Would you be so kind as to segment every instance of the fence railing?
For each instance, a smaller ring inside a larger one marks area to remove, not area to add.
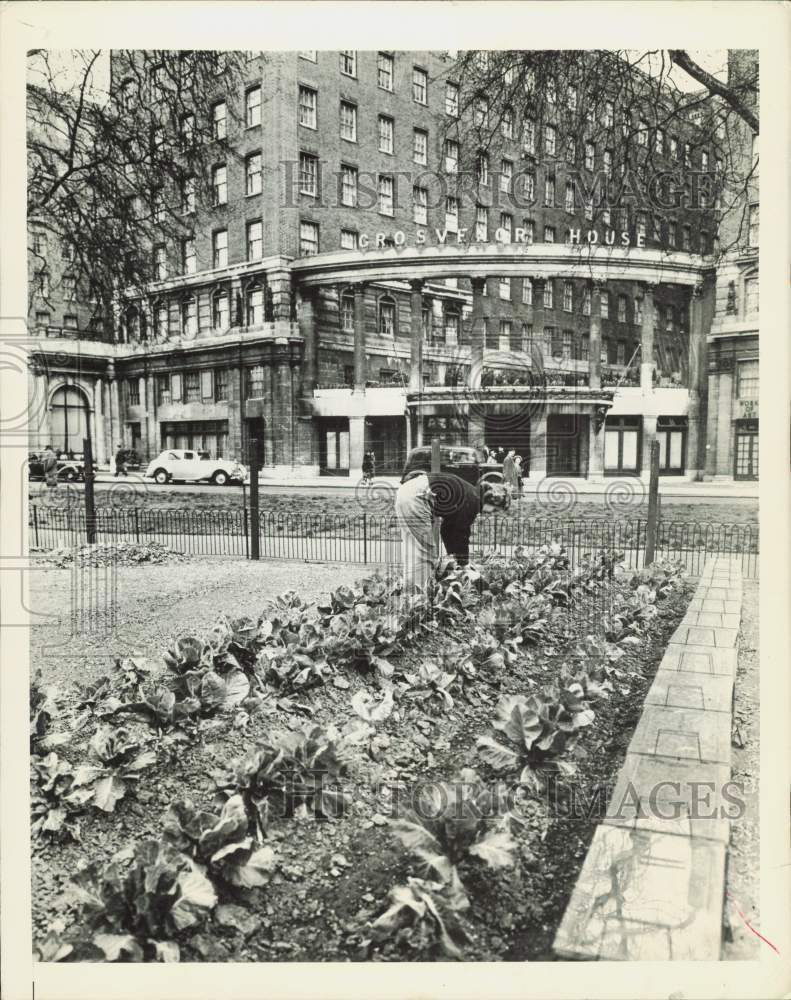
[[[395,515],[368,513],[350,516],[263,513],[259,517],[260,554],[263,559],[275,559],[391,565],[401,562],[401,538]],[[148,510],[141,508],[97,508],[95,518],[96,542],[156,541],[192,555],[249,557],[251,524],[248,510]],[[473,556],[496,551],[508,553],[518,546],[534,548],[557,541],[566,548],[573,566],[587,553],[601,549],[622,551],[627,568],[643,566],[647,523],[646,519],[610,520],[592,518],[532,519],[515,516],[489,515],[479,517],[474,525],[471,543]],[[740,555],[744,577],[758,579],[758,526],[709,523],[674,522],[660,519],[657,536],[656,556],[681,560],[691,575],[699,574],[707,557],[716,554]],[[56,508],[31,504],[29,510],[29,545],[44,549],[75,546],[87,541],[85,507]]]

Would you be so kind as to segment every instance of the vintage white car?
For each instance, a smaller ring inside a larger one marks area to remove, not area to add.
[[[244,482],[248,476],[248,470],[238,462],[212,458],[208,451],[169,449],[161,452],[159,456],[149,463],[145,473],[145,478],[153,478],[159,485],[179,481],[208,481],[216,485],[225,485],[230,482]]]

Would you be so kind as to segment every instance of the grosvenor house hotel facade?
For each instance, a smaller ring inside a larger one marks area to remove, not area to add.
[[[94,331],[68,283],[68,262],[53,262],[54,287],[33,298],[30,319],[38,337],[31,359],[31,392],[46,400],[29,444],[77,450],[89,424],[100,464],[122,443],[146,460],[167,447],[198,448],[245,459],[250,439],[263,440],[265,474],[358,476],[364,451],[374,450],[378,473],[398,472],[409,448],[437,437],[449,443],[514,447],[529,478],[647,476],[650,442],[660,441],[660,475],[686,478],[758,478],[757,205],[743,206],[750,224],[725,257],[715,254],[722,223],[710,211],[627,203],[593,205],[594,177],[606,183],[640,171],[640,146],[704,182],[715,165],[696,147],[693,161],[681,129],[671,136],[647,122],[632,164],[618,166],[618,95],[590,107],[586,132],[570,137],[550,121],[508,115],[486,149],[471,149],[452,58],[436,52],[308,52],[249,53],[238,94],[216,93],[202,112],[223,126],[207,205],[182,192],[184,213],[194,217],[191,237],[154,244],[158,275],[144,296],[122,295],[110,330]],[[242,110],[239,120],[226,119],[224,105],[234,100]],[[113,65],[113,84],[123,87],[123,66]],[[752,136],[737,136],[749,159]]]

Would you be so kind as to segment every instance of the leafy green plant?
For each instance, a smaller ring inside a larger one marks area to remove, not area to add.
[[[177,639],[173,647],[162,655],[169,672],[165,680],[166,686],[176,695],[177,701],[182,704],[183,714],[191,714],[197,711],[208,714],[220,710],[232,710],[250,695],[250,681],[235,660],[229,663],[225,658],[223,665],[226,671],[223,675],[214,669],[214,656],[212,647],[193,636],[182,636]]]
[[[284,774],[286,767],[284,750],[266,743],[260,743],[241,758],[237,758],[213,773],[216,788],[215,805],[221,806],[232,797],[241,797],[247,819],[249,833],[262,839],[266,836],[271,800],[282,800],[285,794],[286,778]]]
[[[393,689],[387,686],[381,700],[375,702],[371,695],[364,690],[357,691],[351,700],[351,705],[357,715],[367,723],[374,725],[382,722],[389,718],[394,708]]]
[[[437,713],[454,708],[454,701],[449,689],[456,683],[457,675],[445,672],[438,665],[425,661],[419,665],[417,672],[404,674],[404,683],[401,687],[406,697],[421,702],[425,710]]]
[[[70,738],[70,734],[65,732],[57,733],[51,733],[52,721],[59,712],[57,687],[43,684],[41,671],[39,669],[31,679],[29,688],[30,736],[30,751],[32,755],[65,744]]]
[[[111,682],[114,692],[119,695],[122,701],[134,700],[139,697],[142,687],[149,680],[152,670],[150,664],[145,660],[139,657],[115,658]]]
[[[511,835],[512,816],[503,807],[500,795],[483,784],[475,771],[464,769],[458,782],[429,784],[421,787],[414,807],[390,822],[392,831],[406,849],[415,856],[456,893],[465,893],[457,869],[462,862],[479,861],[491,868],[512,867],[517,845]]]
[[[98,764],[81,764],[74,775],[74,786],[85,789],[97,807],[105,812],[113,812],[117,803],[136,785],[144,771],[157,762],[157,756],[154,750],[141,750],[140,744],[132,741],[127,730],[106,728],[96,732],[90,744],[93,755],[99,760]]]
[[[556,759],[562,752],[572,750],[582,728],[592,723],[595,717],[589,708],[579,685],[574,684],[562,689],[555,685],[548,687],[542,692],[527,696],[517,695],[503,698],[497,706],[497,716],[492,725],[499,735],[480,737],[477,744],[481,757],[496,773],[511,774],[519,772],[519,783],[538,791],[541,786],[541,774],[550,770],[573,774],[573,763]]]
[[[110,715],[122,702],[118,699],[113,700],[111,678],[105,675],[95,680],[84,683],[75,680],[74,685],[75,701],[74,705],[75,719],[74,724],[76,729],[80,729],[105,714]]]
[[[211,882],[194,862],[169,844],[152,840],[143,840],[118,856],[102,870],[95,862],[76,872],[68,891],[69,898],[79,906],[78,924],[64,943],[73,947],[69,960],[128,961],[136,962],[151,961],[178,962],[180,958],[179,938],[186,931],[193,931],[206,923],[217,901],[217,896]],[[126,858],[131,862],[125,870],[122,866]]]
[[[60,759],[54,751],[44,757],[32,757],[31,762],[32,779],[31,796],[31,831],[33,836],[49,836],[55,839],[71,838],[76,841],[80,841],[80,828],[77,816],[91,796],[91,791],[75,787],[73,768],[68,761]]]
[[[390,907],[377,918],[368,924],[364,932],[367,936],[360,942],[365,952],[375,945],[389,943],[398,950],[406,950],[421,955],[432,955],[436,953],[458,960],[464,959],[463,948],[472,938],[461,915],[470,906],[467,898],[456,893],[447,885],[409,876],[407,884],[394,887],[389,894]]]
[[[248,817],[242,795],[235,795],[225,801],[219,814],[198,809],[191,800],[185,799],[171,804],[163,817],[163,836],[166,841],[200,864],[214,883],[247,889],[266,885],[275,863],[275,855],[271,847],[257,845],[248,831]]]
[[[387,657],[396,651],[398,643],[398,620],[396,616],[383,610],[383,606],[360,603],[329,618],[324,643],[327,657],[330,662],[364,671],[373,670],[386,679],[393,675],[393,667]]]
[[[622,645],[637,645],[647,626],[657,614],[656,601],[656,592],[644,584],[640,584],[631,596],[619,595],[616,599],[613,612],[605,618],[604,624],[605,636],[609,641]]]

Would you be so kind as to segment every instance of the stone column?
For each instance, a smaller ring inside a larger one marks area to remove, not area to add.
[[[604,285],[599,281],[592,281],[591,286],[591,306],[589,348],[589,385],[591,389],[601,389],[601,295]],[[590,468],[593,469],[593,452],[591,452],[591,461]]]
[[[304,339],[304,358],[301,373],[301,396],[306,399],[312,398],[318,376],[318,333],[316,329],[316,291],[311,288],[303,288],[300,293],[298,319],[300,336]]]
[[[364,392],[366,383],[366,335],[365,312],[365,286],[362,282],[352,285],[354,301],[354,392]]]
[[[267,272],[266,279],[272,295],[273,317],[275,322],[289,322],[293,320],[295,311],[292,295],[291,273],[284,268]]]
[[[93,392],[93,407],[94,419],[93,438],[94,460],[99,466],[103,466],[106,462],[104,418],[104,414],[102,386],[102,380],[99,376],[94,383]]]
[[[358,415],[349,417],[349,456],[350,478],[358,480],[362,477],[362,464],[365,448],[365,415]]]
[[[108,371],[110,406],[110,454],[113,455],[118,444],[123,442],[123,430],[120,417],[119,396],[118,384],[115,375],[115,370],[113,362],[111,360],[108,364]]]
[[[700,457],[702,439],[701,430],[701,403],[700,392],[701,376],[705,359],[705,335],[703,319],[703,286],[700,282],[691,290],[689,306],[689,355],[688,372],[689,390],[687,453],[687,476],[694,481],[699,478],[702,465]]]
[[[544,369],[543,340],[544,314],[543,300],[545,281],[540,278],[532,278],[532,314],[533,336],[531,348],[531,367],[538,377]]]
[[[157,432],[156,400],[155,397],[155,375],[150,373],[147,377],[147,392],[146,396],[147,408],[146,424],[147,430],[146,434],[147,460],[155,457],[159,450],[159,436]]]
[[[474,389],[480,389],[486,340],[486,323],[483,308],[483,290],[487,279],[482,277],[471,277],[472,295],[471,335],[470,358],[470,369],[469,388]]]
[[[410,343],[410,367],[409,392],[420,392],[423,383],[422,372],[422,350],[423,338],[422,321],[423,299],[422,295],[423,283],[422,279],[415,279],[410,281],[411,290],[410,303],[411,308]]]
[[[589,480],[593,482],[599,482],[603,481],[604,457],[604,445],[605,423],[604,419],[599,420],[595,412],[589,418],[589,452],[588,475]]]
[[[734,455],[735,441],[733,419],[733,393],[734,373],[732,365],[723,366],[717,379],[719,383],[715,400],[709,399],[709,410],[717,424],[717,431],[714,447],[716,476],[732,478],[734,473]]]
[[[707,396],[708,402],[706,442],[705,451],[705,480],[712,480],[718,473],[717,455],[720,432],[718,423],[719,415],[719,400],[720,374],[718,370],[709,372],[708,381],[708,391]]]
[[[654,295],[655,286],[650,283],[643,283],[641,288],[642,292],[641,355],[640,376],[643,418],[642,421],[642,453],[641,474],[644,479],[650,478],[650,469],[651,447],[656,438],[657,416],[653,379],[654,361],[654,326],[655,322]]]
[[[546,440],[547,430],[547,419],[546,404],[543,404],[543,410],[530,418],[530,453],[529,480],[541,480],[545,478],[547,465],[547,444]]]

